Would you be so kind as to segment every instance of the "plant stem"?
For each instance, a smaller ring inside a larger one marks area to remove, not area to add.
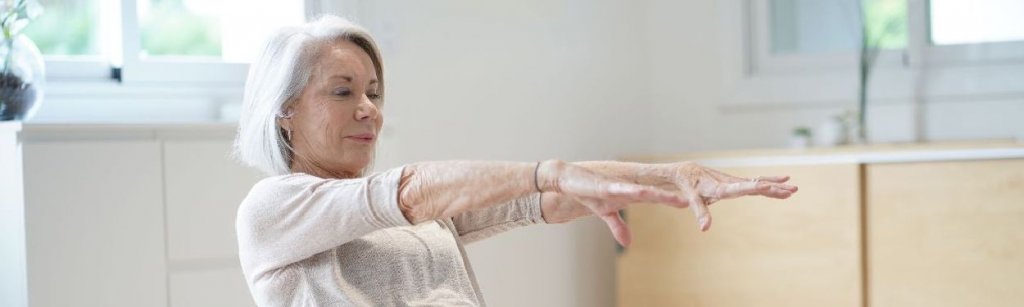
[[[12,60],[14,51],[13,46],[13,38],[16,34],[11,30],[12,23],[17,22],[20,11],[25,9],[27,5],[27,0],[18,0],[14,7],[14,9],[8,12],[2,19],[1,25],[4,39],[4,44],[7,52],[4,59],[2,69],[0,69],[0,74],[5,74],[9,73],[10,63]],[[13,16],[14,20],[10,21]]]
[[[858,141],[862,142],[866,142],[866,130],[867,83],[870,67],[871,58],[868,34],[868,28],[866,14],[862,4],[858,0],[857,10],[861,28],[861,33],[859,60],[859,67],[858,107],[858,118],[857,133]]]

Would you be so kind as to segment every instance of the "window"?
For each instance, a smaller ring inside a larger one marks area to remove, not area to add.
[[[907,27],[906,2],[902,0],[865,0],[862,4],[862,8],[858,8],[856,2],[840,0],[771,0],[770,5],[770,51],[775,54],[845,52],[852,52],[860,47],[859,13],[863,12],[867,26],[868,41],[872,44],[887,49],[901,49],[907,46]]]
[[[68,80],[96,80],[118,78],[125,83],[138,83],[175,82],[180,84],[243,85],[248,62],[256,55],[266,34],[277,27],[301,23],[305,16],[303,1],[247,0],[40,0],[44,13],[26,29],[26,33],[40,48],[46,59],[48,79],[55,81]]]
[[[931,33],[931,42],[937,45],[970,44],[1016,41],[1024,40],[1024,1],[1016,0],[987,0],[983,1],[973,0],[969,1],[959,0],[931,0],[929,10]]]
[[[31,38],[43,54],[50,56],[99,56],[106,53],[102,50],[102,40],[98,35],[112,31],[99,31],[100,20],[116,18],[113,16],[101,16],[101,9],[98,1],[41,0],[41,4],[45,7],[44,12],[26,28],[24,34]]]
[[[930,0],[921,10],[922,30],[918,38],[921,49],[918,61],[944,65],[969,65],[983,63],[994,63],[1003,64],[1024,62],[1024,1],[1016,0]]]
[[[970,99],[979,95],[1002,95],[1010,93],[1024,93],[1024,83],[1019,82],[1024,76],[1024,1],[1018,0],[723,0],[722,11],[725,50],[734,53],[727,58],[727,76],[735,89],[731,100],[739,104],[780,102],[794,104],[809,104],[829,101],[837,103],[855,98],[855,86],[862,40],[879,51],[871,72],[871,98],[899,102],[913,96]]]
[[[755,17],[764,19],[753,24],[754,29],[763,24],[764,33],[754,32],[754,39],[762,40],[755,51],[759,62],[767,68],[772,68],[773,63],[797,56],[805,60],[797,63],[815,65],[813,58],[822,59],[823,55],[852,54],[860,47],[861,32],[865,31],[867,45],[888,50],[889,56],[899,62],[906,53],[933,58],[933,63],[1019,59],[1024,59],[1024,50],[1020,44],[1024,39],[1024,1],[1016,0],[761,0],[752,2]],[[860,22],[861,13],[865,22],[862,30]],[[906,50],[916,48],[922,50]]]
[[[888,67],[897,67],[901,65],[904,49],[908,44],[907,2],[903,0],[762,0],[752,2],[751,8],[754,12],[752,27],[760,30],[753,33],[753,70],[766,73],[800,73],[810,71],[849,69],[855,64],[848,59],[855,57],[861,46],[861,32],[865,33],[868,46],[883,48],[879,61]],[[865,27],[861,26],[861,14],[863,14]]]

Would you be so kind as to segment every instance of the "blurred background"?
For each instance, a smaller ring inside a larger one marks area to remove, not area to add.
[[[39,0],[42,10],[22,31],[41,52],[45,74],[34,115],[2,125],[3,253],[2,306],[252,306],[237,264],[233,233],[234,209],[259,175],[234,164],[228,156],[248,66],[268,32],[328,13],[346,17],[369,29],[382,48],[389,93],[376,168],[383,169],[423,160],[466,159],[535,161],[543,159],[666,162],[696,160],[740,174],[789,173],[803,190],[791,203],[740,201],[720,207],[710,235],[697,236],[690,212],[626,211],[637,232],[637,246],[619,250],[601,221],[587,218],[567,225],[533,225],[467,247],[489,306],[937,306],[1010,306],[1024,302],[1024,193],[1024,150],[1024,0],[611,0],[427,1],[309,0]],[[140,288],[126,296],[115,293],[126,283]],[[131,265],[110,258],[136,252]]]

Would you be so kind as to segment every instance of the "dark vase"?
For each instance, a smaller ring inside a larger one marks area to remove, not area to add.
[[[23,35],[19,35],[14,39],[0,43],[0,57],[3,61],[0,65],[0,121],[22,120],[29,120],[41,104],[45,82],[43,59],[38,49],[33,42]]]

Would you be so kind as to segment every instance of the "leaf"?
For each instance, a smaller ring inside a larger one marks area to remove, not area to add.
[[[27,19],[18,19],[13,22],[8,28],[9,28],[10,35],[11,37],[15,36],[21,32],[28,24],[30,21]]]
[[[9,12],[13,7],[14,9],[15,5],[14,0],[4,0],[0,1],[0,12]]]
[[[25,15],[28,19],[33,20],[37,18],[44,12],[44,8],[38,1],[34,0],[28,0],[26,5],[24,9]]]

